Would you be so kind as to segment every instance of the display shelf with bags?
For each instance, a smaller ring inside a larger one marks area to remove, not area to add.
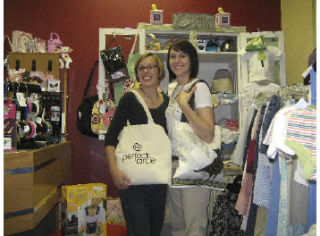
[[[15,135],[13,139],[9,140],[15,146],[5,146],[5,151],[25,149],[35,149],[47,146],[51,144],[55,144],[60,143],[62,139],[61,126],[61,119],[62,97],[61,92],[55,92],[41,91],[40,85],[19,83],[10,83],[9,81],[8,86],[7,97],[5,97],[5,106],[7,107],[9,103],[15,106],[14,124],[15,126]],[[8,121],[5,114],[5,125]]]
[[[8,63],[4,64],[6,66],[4,99],[5,103],[14,104],[16,108],[14,119],[15,131],[15,136],[10,139],[7,134],[5,141],[6,141],[5,151],[19,150],[24,149],[34,149],[44,147],[53,144],[61,143],[63,134],[62,127],[62,115],[64,110],[62,104],[63,96],[61,91],[59,75],[59,54],[53,53],[9,53],[8,58]]]

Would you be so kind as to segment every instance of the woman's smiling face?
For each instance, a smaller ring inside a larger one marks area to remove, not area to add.
[[[138,71],[139,82],[143,85],[154,85],[154,84],[158,85],[159,83],[159,69],[154,58],[150,56],[148,56],[140,62],[137,69]]]
[[[176,51],[173,49],[171,49],[170,52],[169,62],[170,68],[177,78],[181,77],[190,76],[190,58],[188,54],[182,51]]]

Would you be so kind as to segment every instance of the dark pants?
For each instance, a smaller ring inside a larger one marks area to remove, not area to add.
[[[161,231],[164,221],[167,190],[168,189],[167,185],[139,185],[135,186],[130,186],[128,189],[120,191],[120,198],[123,210],[124,217],[126,221],[127,233],[128,236],[160,236]]]

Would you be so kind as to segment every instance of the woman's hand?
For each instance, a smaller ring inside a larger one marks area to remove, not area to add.
[[[193,86],[190,91],[186,91],[182,89],[178,95],[177,98],[177,102],[181,108],[182,105],[183,106],[184,106],[188,105],[189,101],[191,98],[196,89],[196,86]]]
[[[128,188],[130,183],[131,183],[130,179],[119,169],[116,162],[115,151],[115,146],[106,146],[106,148],[105,150],[108,162],[109,168],[112,178],[113,182],[117,189],[122,190],[123,190]]]
[[[130,183],[131,183],[130,179],[120,170],[117,168],[113,170],[112,169],[111,173],[114,185],[120,190],[123,190],[128,188]]]

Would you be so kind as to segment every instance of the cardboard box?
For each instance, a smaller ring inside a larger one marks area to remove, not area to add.
[[[100,236],[107,235],[106,226],[106,210],[107,188],[106,184],[98,183],[91,183],[89,184],[85,184],[62,186],[62,210],[61,214],[62,226],[62,235],[93,235]]]

